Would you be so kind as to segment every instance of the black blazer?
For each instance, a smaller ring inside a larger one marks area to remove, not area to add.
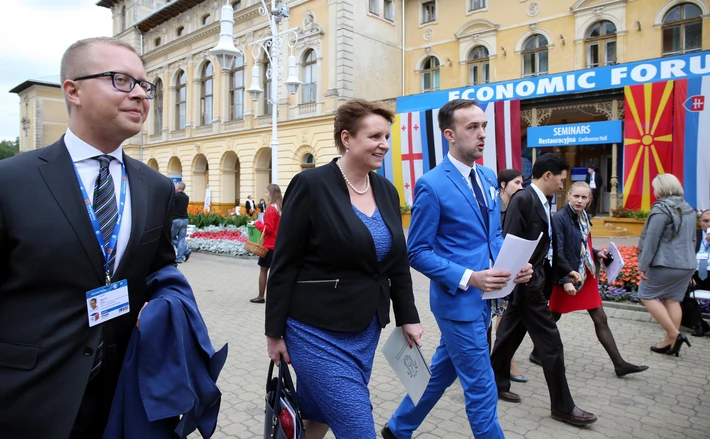
[[[546,210],[532,186],[528,187],[515,193],[512,197],[506,212],[505,223],[503,229],[504,236],[510,233],[516,236],[533,241],[542,233],[541,238],[529,261],[533,266],[533,276],[527,284],[518,284],[513,292],[513,302],[518,305],[528,298],[535,300],[545,300],[544,296],[549,293],[552,279],[550,267],[545,261],[550,243]]]
[[[127,247],[116,269],[113,280],[128,279],[131,313],[92,328],[88,326],[85,292],[105,284],[103,259],[86,210],[69,153],[62,139],[52,145],[0,161],[0,300],[0,429],[2,438],[67,438],[79,409],[102,329],[104,334],[104,353],[101,377],[104,404],[110,405],[129,338],[145,298],[146,276],[175,262],[175,253],[171,243],[174,186],[169,179],[124,154],[131,199],[131,234]]]
[[[266,336],[283,337],[287,316],[326,330],[355,333],[365,331],[376,315],[382,328],[389,322],[389,304],[392,300],[397,325],[420,322],[415,305],[405,240],[402,227],[399,198],[395,188],[389,181],[374,172],[370,172],[370,184],[381,215],[392,234],[392,247],[383,260],[378,263],[373,239],[368,229],[352,209],[348,188],[334,159],[330,164],[301,172],[293,178],[285,194],[283,212],[278,232],[268,285],[266,308]]]
[[[555,281],[561,284],[569,282],[568,274],[573,271],[578,271],[582,256],[581,257],[582,235],[579,223],[579,217],[567,203],[564,208],[556,213],[553,218],[554,248],[556,258],[554,262],[555,272]],[[600,269],[599,259],[598,261],[599,250],[592,248],[591,251],[594,258],[596,275],[598,277]]]

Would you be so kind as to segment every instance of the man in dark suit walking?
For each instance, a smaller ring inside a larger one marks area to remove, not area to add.
[[[597,210],[597,201],[599,198],[601,193],[602,181],[601,175],[597,172],[596,167],[590,165],[588,168],[588,174],[585,178],[586,183],[589,184],[590,188],[592,192],[592,199],[589,206],[589,215],[593,217],[596,216]]]
[[[120,143],[140,132],[156,89],[147,79],[141,60],[131,46],[117,39],[103,37],[79,41],[68,48],[61,61],[62,86],[69,111],[69,129],[56,143],[0,162],[0,187],[10,189],[0,191],[0,434],[4,439],[99,439],[103,434],[128,340],[134,327],[139,325],[139,314],[145,302],[146,277],[176,261],[171,239],[174,187],[170,180],[123,153]],[[91,320],[91,299],[97,299],[100,318]]]
[[[518,395],[510,391],[510,361],[528,331],[534,344],[543,368],[550,395],[552,418],[575,425],[587,425],[597,421],[595,416],[575,406],[566,380],[562,341],[557,327],[547,303],[552,286],[553,237],[549,198],[564,187],[568,166],[562,159],[552,154],[543,154],[533,165],[531,185],[513,196],[508,207],[503,231],[525,239],[534,240],[542,236],[529,262],[533,265],[533,277],[527,284],[517,285],[499,326],[491,360],[500,399],[518,404],[521,400]]]

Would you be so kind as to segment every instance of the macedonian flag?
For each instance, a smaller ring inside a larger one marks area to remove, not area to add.
[[[673,115],[672,110],[674,81],[667,81],[625,87],[624,170],[623,202],[626,208],[648,211],[655,200],[651,183],[657,174],[670,172],[672,156],[672,131]]]

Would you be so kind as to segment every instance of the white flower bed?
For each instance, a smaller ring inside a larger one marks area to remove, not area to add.
[[[193,251],[200,251],[221,254],[226,254],[236,256],[255,256],[244,249],[244,243],[236,240],[196,238],[192,237],[192,230],[186,238],[186,244],[189,249]],[[232,232],[237,231],[241,232],[243,236],[248,237],[248,231],[246,226],[237,227],[235,226],[210,226],[200,229],[195,229],[194,232],[219,232],[228,231]]]

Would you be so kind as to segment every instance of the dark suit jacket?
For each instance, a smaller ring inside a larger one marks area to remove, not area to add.
[[[710,290],[710,275],[705,280],[699,279],[697,269],[693,276],[694,280],[696,281],[696,285],[695,289],[702,290]],[[696,254],[700,249],[700,246],[703,239],[702,233],[702,229],[696,229],[696,241],[695,250]]]
[[[129,337],[145,299],[146,277],[161,268],[174,263],[175,255],[171,240],[174,186],[171,181],[143,164],[124,155],[131,196],[132,222],[130,240],[113,277],[114,281],[127,278],[130,298],[130,313],[93,328],[88,327],[85,293],[105,284],[103,257],[94,234],[77,181],[71,158],[62,138],[53,145],[0,161],[0,300],[0,436],[9,439],[64,439],[68,437],[83,396],[102,329],[104,333],[104,359],[100,377],[105,399],[111,400]]]
[[[529,299],[536,300],[544,300],[552,281],[550,268],[545,261],[550,243],[548,232],[548,223],[546,219],[546,211],[532,185],[514,194],[507,209],[505,223],[503,227],[504,236],[510,233],[516,236],[533,241],[542,233],[541,238],[529,261],[533,266],[533,276],[527,284],[518,284],[513,291],[513,300],[515,304],[520,304]]]
[[[596,189],[592,190],[597,192],[602,189],[602,178],[599,172],[595,170],[594,176],[595,174],[595,181]],[[591,178],[591,174],[587,173],[585,180],[587,184],[590,184]]]
[[[374,241],[368,229],[353,210],[347,186],[334,159],[330,164],[301,172],[293,178],[285,194],[284,203],[268,284],[266,308],[266,336],[283,337],[287,316],[310,325],[333,331],[357,333],[366,330],[376,315],[382,328],[389,322],[389,304],[392,300],[397,325],[420,322],[414,302],[406,245],[402,227],[399,197],[393,185],[380,175],[370,171],[370,184],[381,215],[392,234],[392,247],[381,263],[377,261]]]

